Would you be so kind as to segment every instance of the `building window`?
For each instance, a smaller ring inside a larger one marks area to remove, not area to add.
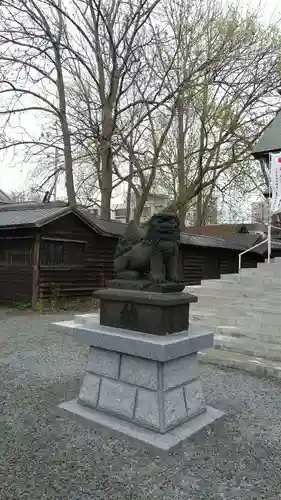
[[[142,213],[142,216],[145,217],[150,216],[151,214],[151,207],[149,206],[144,206]]]
[[[85,249],[86,243],[82,242],[62,241],[58,241],[42,240],[41,247],[41,257],[40,262],[41,266],[82,266],[84,263],[84,259]]]
[[[125,218],[126,216],[127,211],[126,208],[122,208],[118,209],[115,209],[115,217],[118,218]]]
[[[4,239],[0,241],[0,265],[17,266],[27,266],[32,265],[33,253],[33,249],[31,240],[9,239]]]

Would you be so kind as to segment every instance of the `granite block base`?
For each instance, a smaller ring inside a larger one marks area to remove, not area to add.
[[[212,345],[213,338],[211,333],[187,331],[163,337],[106,327],[98,324],[98,320],[92,320],[91,327],[74,322],[62,322],[57,324],[60,328],[73,330],[74,339],[90,345],[85,374],[77,400],[63,404],[59,407],[91,423],[96,422],[115,429],[163,449],[168,449],[219,417],[222,413],[209,409],[206,405],[200,378],[200,371],[197,356],[197,351]]]
[[[73,400],[60,404],[58,408],[60,415],[73,418],[84,425],[93,428],[99,425],[107,428],[114,432],[118,432],[152,447],[164,451],[169,451],[194,434],[217,420],[223,416],[222,412],[207,405],[206,411],[191,420],[164,434],[160,434],[151,430],[143,428],[112,415],[103,413],[99,411],[86,407],[75,400]]]
[[[199,414],[207,411],[199,374],[199,366],[196,354],[191,354],[165,362],[141,358],[136,356],[109,351],[91,346],[90,348],[86,372],[78,398],[80,403],[103,412],[109,413],[160,433],[164,433]]]

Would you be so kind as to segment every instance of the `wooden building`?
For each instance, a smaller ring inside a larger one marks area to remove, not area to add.
[[[72,210],[67,206],[47,204],[21,203],[12,205],[0,206],[0,236],[1,240],[0,251],[0,302],[7,302],[12,303],[19,300],[27,304],[31,303],[34,308],[40,299],[51,299],[58,296],[83,298],[91,296],[94,289],[105,284],[106,280],[112,276],[113,270],[112,258],[116,243],[116,234],[113,238],[107,233],[107,238],[103,237],[104,231],[97,227],[94,231],[91,225],[78,210]]]
[[[104,221],[99,219],[89,211],[77,208],[73,209],[63,204],[10,203],[0,205],[0,303],[10,303],[21,301],[36,307],[39,300],[53,299],[59,297],[84,299],[90,298],[96,288],[105,286],[106,282],[113,277],[113,259],[118,237],[124,233],[126,225],[113,221]],[[199,284],[202,278],[219,278],[221,273],[237,272],[239,253],[254,244],[256,236],[243,234],[222,238],[182,233],[181,240],[181,255],[184,274],[183,278],[187,284]],[[243,257],[243,266],[255,267],[264,257],[261,252],[250,252]]]

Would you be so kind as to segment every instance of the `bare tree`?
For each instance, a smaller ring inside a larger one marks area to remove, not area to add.
[[[170,192],[174,199],[173,204],[180,214],[182,226],[184,225],[185,213],[192,200],[197,197],[197,223],[201,225],[203,221],[203,200],[202,195],[206,189],[213,191],[214,188],[224,189],[226,177],[234,180],[243,175],[249,180],[248,162],[254,142],[262,132],[261,122],[276,106],[276,101],[271,107],[272,101],[271,94],[279,85],[279,73],[276,63],[278,51],[278,32],[271,27],[266,28],[260,25],[256,15],[250,13],[240,14],[238,8],[231,7],[226,10],[219,10],[216,3],[209,2],[206,14],[196,26],[201,33],[200,43],[205,47],[207,58],[216,62],[209,66],[208,71],[202,71],[193,88],[189,87],[178,101],[178,111],[175,122],[163,149],[161,159],[165,166],[160,168],[158,179],[164,179],[170,187]],[[176,30],[178,12],[172,19],[172,25]],[[178,65],[178,70],[182,74],[183,68]]]
[[[14,138],[5,140],[1,148],[15,148],[19,146],[25,146],[28,156],[39,155],[53,147],[63,155],[66,189],[69,204],[75,204],[75,193],[73,179],[73,163],[71,143],[71,134],[68,122],[64,62],[64,52],[62,48],[62,41],[65,36],[64,20],[59,10],[50,7],[46,8],[46,2],[41,0],[3,0],[2,5],[0,22],[2,27],[0,35],[1,53],[0,57],[1,67],[1,82],[0,93],[4,102],[1,113],[6,128],[21,128],[21,132]],[[59,137],[55,136],[47,139],[38,126],[29,126],[32,120],[42,123],[42,129],[52,123],[59,123],[60,129]],[[61,6],[61,0],[57,1],[57,7]]]
[[[119,116],[125,111],[122,107],[122,100],[124,95],[129,93],[136,72],[142,70],[142,61],[136,60],[136,51],[142,45],[147,43],[146,26],[160,0],[143,0],[136,3],[132,1],[126,2],[122,0],[103,2],[99,0],[72,0],[72,6],[75,11],[75,17],[69,9],[69,5],[60,6],[49,0],[50,5],[56,6],[68,26],[71,37],[65,47],[71,56],[68,62],[79,84],[84,107],[87,111],[87,128],[83,130],[86,135],[92,134],[93,139],[97,141],[98,153],[100,160],[99,180],[101,193],[101,217],[106,219],[110,218],[110,201],[112,196],[114,172],[113,157],[114,137],[118,124]],[[95,104],[89,107],[89,103]]]
[[[252,12],[239,13],[239,6],[221,7],[216,0],[193,1],[137,0],[4,0],[0,14],[1,30],[0,34],[1,114],[3,129],[0,138],[0,149],[24,148],[26,162],[37,161],[46,182],[59,169],[65,176],[68,201],[73,205],[77,199],[99,208],[102,218],[109,219],[111,200],[124,182],[128,184],[127,211],[129,215],[132,193],[138,200],[134,219],[139,220],[149,192],[158,186],[169,195],[173,208],[179,212],[182,227],[188,208],[197,199],[198,224],[203,223],[204,207],[214,190],[225,190],[230,183],[249,175],[248,160],[253,142],[261,132],[271,103],[269,95],[278,86],[279,74],[276,63],[279,53],[279,31],[273,26],[263,27]]]

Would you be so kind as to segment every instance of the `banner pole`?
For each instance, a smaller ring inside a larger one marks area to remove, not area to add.
[[[267,262],[270,262],[271,254],[271,249],[272,221],[272,190],[272,163],[273,159],[272,157],[272,153],[269,153],[269,173],[268,194],[268,216],[267,237]]]
[[[268,256],[267,260],[269,264],[270,263],[271,257],[271,237],[272,227],[271,215],[269,215],[268,226]]]
[[[272,230],[272,216],[271,211],[272,205],[271,207],[272,197],[272,155],[270,152],[269,157],[269,189],[268,194],[269,192],[268,203],[268,251],[267,262],[270,263],[271,257],[271,250]]]

